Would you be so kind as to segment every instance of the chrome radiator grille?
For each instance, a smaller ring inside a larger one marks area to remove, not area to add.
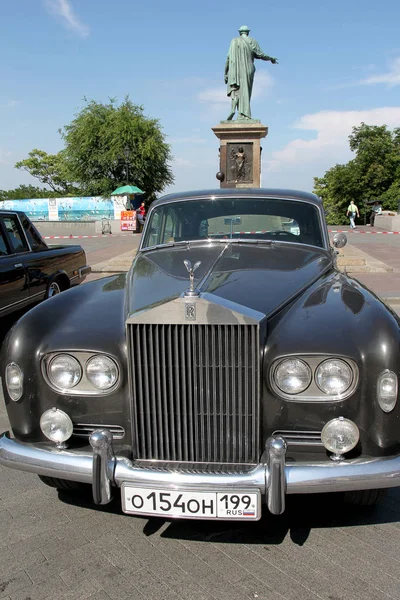
[[[167,325],[131,324],[127,327],[132,379],[133,407],[137,458],[172,461],[235,463],[256,463],[259,458],[259,337],[257,325]]]

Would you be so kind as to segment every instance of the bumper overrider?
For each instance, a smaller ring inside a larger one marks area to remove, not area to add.
[[[198,491],[220,491],[227,488],[234,489],[259,490],[266,499],[269,511],[274,514],[284,513],[286,494],[337,492],[395,487],[400,486],[400,455],[378,458],[365,457],[337,462],[286,463],[286,442],[281,436],[272,436],[267,441],[261,463],[249,471],[240,473],[200,473],[160,470],[150,466],[146,468],[135,466],[135,462],[115,455],[112,446],[112,433],[106,429],[98,429],[91,434],[90,443],[94,452],[60,449],[41,444],[29,444],[17,441],[6,432],[0,438],[0,464],[15,469],[35,473],[39,475],[92,484],[94,503],[105,504],[111,501],[113,487],[125,484],[168,490],[183,488]]]

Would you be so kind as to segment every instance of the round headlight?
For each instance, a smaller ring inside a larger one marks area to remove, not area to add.
[[[297,394],[303,392],[311,384],[311,370],[307,363],[297,358],[283,359],[275,369],[274,376],[275,383],[281,391],[287,394]]]
[[[53,385],[61,389],[70,389],[76,386],[80,381],[82,374],[82,369],[80,364],[77,359],[67,354],[59,354],[50,361],[48,368],[48,377]]]
[[[23,374],[19,366],[15,363],[11,363],[6,366],[5,375],[5,379],[7,391],[10,397],[13,401],[17,401],[21,398],[23,390]]]
[[[339,395],[345,392],[350,386],[353,380],[353,372],[349,365],[345,361],[337,359],[329,359],[320,364],[316,370],[315,377],[317,385],[321,391],[328,395]]]
[[[118,379],[118,369],[116,363],[109,357],[102,355],[97,355],[89,360],[86,365],[86,374],[87,378],[93,386],[100,390],[107,390],[113,387],[116,383]]]
[[[324,446],[328,451],[332,452],[336,455],[341,455],[353,449],[357,444],[359,440],[359,430],[355,423],[350,420],[343,417],[339,417],[327,422],[321,433],[321,439]]]
[[[73,432],[73,424],[69,416],[63,411],[55,407],[44,412],[40,419],[40,426],[41,430],[46,437],[57,444],[61,444],[70,438]]]

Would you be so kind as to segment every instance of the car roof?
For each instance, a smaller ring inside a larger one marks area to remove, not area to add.
[[[160,197],[152,203],[152,208],[159,205],[172,202],[199,199],[205,200],[228,197],[281,198],[294,200],[305,201],[316,205],[322,207],[322,202],[319,197],[311,193],[302,191],[286,189],[262,188],[219,188],[215,189],[211,189],[174,193]]]
[[[23,216],[25,216],[25,214],[23,211],[11,209],[0,209],[0,215],[3,214],[7,214],[11,213]]]

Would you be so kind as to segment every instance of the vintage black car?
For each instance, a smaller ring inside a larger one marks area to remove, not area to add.
[[[399,318],[369,290],[337,270],[335,247],[331,247],[321,201],[313,194],[278,190],[226,189],[167,196],[151,205],[139,249],[129,273],[98,280],[70,291],[34,308],[18,322],[6,340],[1,361],[4,394],[12,431],[0,437],[0,464],[38,474],[45,483],[68,490],[91,483],[95,503],[106,504],[120,487],[124,513],[184,518],[259,520],[263,501],[274,515],[284,512],[286,494],[334,492],[365,505],[375,502],[385,488],[400,485]],[[342,247],[346,241],[344,234],[336,234],[333,246]]]
[[[25,213],[17,211],[0,210],[0,318],[11,313],[30,306],[84,281],[91,269],[86,264],[86,256],[82,247],[77,245],[61,246],[47,246],[41,235]]]

